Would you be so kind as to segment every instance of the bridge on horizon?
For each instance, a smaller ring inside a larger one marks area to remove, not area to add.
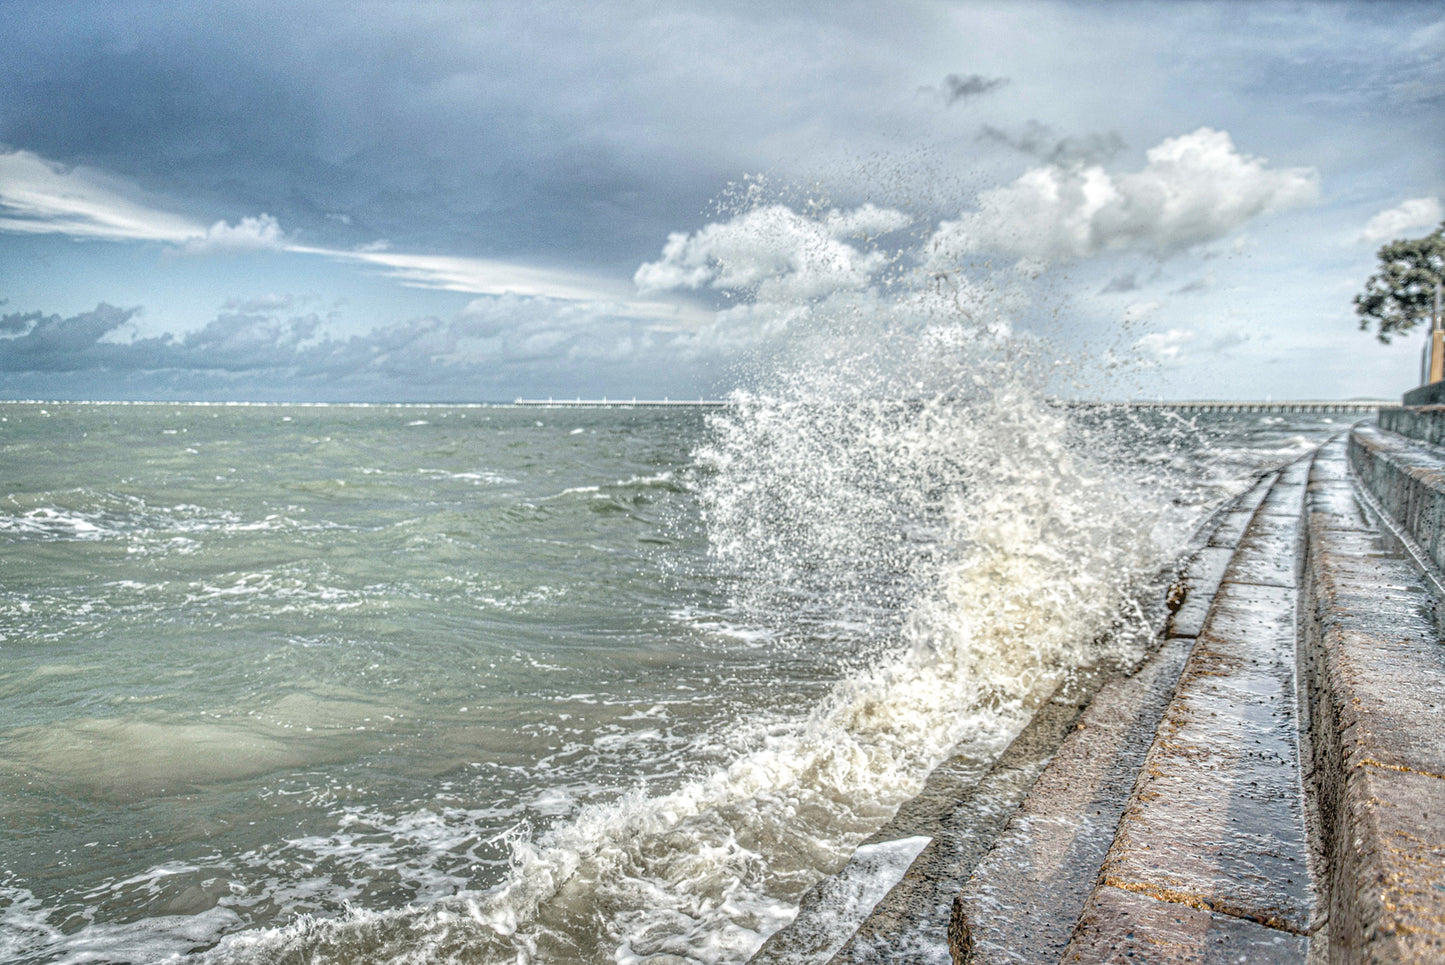
[[[1166,400],[1090,401],[1062,400],[1060,404],[1073,408],[1123,407],[1139,409],[1158,409],[1208,413],[1212,412],[1275,413],[1367,414],[1399,403],[1392,400],[1368,399],[1333,400]],[[717,408],[732,405],[728,400],[706,399],[619,399],[613,398],[587,399],[579,398],[516,399],[513,405],[548,408],[629,407],[690,407]]]
[[[1194,412],[1301,413],[1373,413],[1384,407],[1398,405],[1398,401],[1373,399],[1325,400],[1267,400],[1134,400],[1122,402],[1068,402],[1064,404],[1076,407],[1091,407],[1126,406],[1130,408],[1180,410]]]

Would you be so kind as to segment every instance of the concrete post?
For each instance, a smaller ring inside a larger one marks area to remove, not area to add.
[[[1430,358],[1428,383],[1432,384],[1445,380],[1445,328],[1442,328],[1442,287],[1445,283],[1438,279],[1435,291],[1435,300],[1430,341]]]

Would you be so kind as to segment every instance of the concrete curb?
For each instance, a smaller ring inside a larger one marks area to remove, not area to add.
[[[1445,445],[1445,405],[1432,404],[1420,406],[1386,406],[1377,411],[1377,424],[1382,430],[1438,446]]]
[[[1324,453],[1311,477],[1307,524],[1307,574],[1302,612],[1302,655],[1310,696],[1314,770],[1327,862],[1323,885],[1328,898],[1332,962],[1445,962],[1445,651],[1436,632],[1435,602],[1420,573],[1364,514],[1339,513],[1352,484],[1343,470],[1343,454],[1337,444]],[[1364,453],[1375,451],[1374,430],[1355,433]]]

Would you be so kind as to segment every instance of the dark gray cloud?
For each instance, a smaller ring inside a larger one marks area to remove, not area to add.
[[[424,317],[375,328],[365,334],[342,337],[325,334],[326,319],[319,315],[224,310],[200,329],[188,333],[127,340],[116,337],[140,309],[122,309],[106,304],[68,318],[37,312],[0,316],[0,350],[0,370],[10,374],[9,393],[45,397],[131,398],[135,385],[176,398],[335,400],[348,398],[498,400],[544,385],[556,391],[620,395],[646,375],[661,393],[681,397],[710,390],[708,351],[689,333],[658,330],[647,322],[613,313],[607,307],[554,299],[510,295],[478,298],[452,318]]]
[[[209,220],[269,211],[308,240],[348,246],[386,237],[400,246],[462,249],[481,255],[532,253],[577,244],[608,236],[641,252],[676,223],[679,203],[695,211],[722,172],[653,162],[651,172],[613,142],[615,115],[584,115],[584,101],[611,87],[612,77],[583,77],[585,64],[566,61],[587,45],[558,42],[559,25],[542,14],[531,32],[548,51],[491,42],[483,23],[504,35],[511,26],[506,8],[438,7],[422,18],[402,5],[372,5],[360,19],[348,5],[257,6],[253,11],[223,2],[206,12],[131,6],[120,15],[95,6],[59,7],[29,16],[13,4],[0,17],[9,50],[0,78],[0,141],[64,163],[85,163],[134,179],[144,187],[206,205]],[[584,97],[540,97],[536,84],[594,92]],[[642,220],[615,218],[617,207],[631,208]]]
[[[957,74],[949,74],[943,80],[941,91],[946,105],[951,106],[960,101],[967,100],[984,95],[1008,83],[1008,79],[1003,77],[988,77],[978,74],[961,75]]]
[[[306,343],[313,338],[322,321],[315,315],[284,319],[263,315],[224,312],[203,327],[180,338],[169,335],[128,340],[113,337],[141,310],[102,303],[91,311],[68,317],[37,312],[4,316],[0,321],[0,332],[15,333],[11,338],[0,338],[0,372],[70,372],[88,370],[128,371],[133,370],[187,369],[241,372],[297,366],[307,359]]]
[[[1111,159],[1128,147],[1117,131],[1097,132],[1077,137],[1060,135],[1050,127],[1035,120],[1029,120],[1017,134],[992,125],[982,125],[977,139],[1001,144],[1050,164],[1101,164]]]
[[[27,331],[43,318],[43,313],[39,312],[15,313],[0,316],[0,335],[19,334]]]
[[[1211,341],[1210,346],[1210,351],[1221,354],[1226,354],[1231,350],[1252,340],[1251,335],[1238,331],[1230,331],[1222,334]]]
[[[1136,273],[1129,272],[1111,278],[1101,290],[1100,294],[1125,293],[1135,291],[1140,288]]]
[[[780,156],[816,165],[820,144],[869,147],[854,135],[876,136],[881,116],[897,126],[897,46],[903,42],[866,10],[729,9],[707,4],[508,5],[368,3],[363,16],[349,3],[218,0],[203,10],[182,5],[0,4],[6,56],[0,63],[0,144],[114,173],[158,195],[183,200],[203,223],[269,212],[301,243],[347,248],[386,238],[399,250],[466,252],[470,255],[630,271],[671,230],[692,223],[711,197],[740,172],[775,167]],[[803,118],[827,117],[826,139]],[[801,56],[836,49],[847,56]]]
[[[1174,290],[1171,294],[1182,295],[1199,294],[1209,290],[1214,286],[1215,280],[1213,275],[1208,275],[1192,281]]]
[[[0,339],[0,371],[17,372],[35,371],[44,372],[72,371],[105,366],[118,346],[100,341],[107,335],[130,321],[139,309],[123,309],[102,303],[95,310],[67,318],[38,312],[6,315],[0,321],[0,332],[17,333],[11,337]]]

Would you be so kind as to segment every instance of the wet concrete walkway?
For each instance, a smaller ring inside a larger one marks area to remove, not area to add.
[[[1187,573],[1213,577],[1192,580],[1187,598],[1165,628],[1165,643],[1140,671],[1099,696],[1055,756],[1019,815],[961,891],[950,936],[957,956],[975,962],[1097,961],[1104,948],[1149,959],[1168,924],[1173,946],[1195,945],[1206,931],[1214,945],[1251,951],[1251,960],[1269,960],[1279,945],[1285,956],[1300,955],[1313,912],[1297,725],[1293,634],[1297,593],[1294,552],[1308,463],[1298,463],[1268,477],[1222,521]],[[1060,852],[1069,855],[1067,863],[1048,860]]]
[[[1101,962],[1121,958],[1268,962],[1305,960],[1310,935],[1318,929],[1301,772],[1301,731],[1296,675],[1297,547],[1308,460],[1285,468],[1251,520],[1231,559],[1134,787],[1133,792],[1062,960],[1072,962]]]
[[[1379,425],[1362,425],[1295,463],[1264,476],[1201,535],[1180,577],[1168,588],[1156,646],[1136,668],[1103,668],[1066,683],[994,766],[978,774],[957,769],[869,842],[877,848],[902,839],[928,844],[856,930],[826,916],[828,882],[802,908],[797,922],[766,943],[754,962],[1353,962],[1445,962],[1445,651],[1440,634],[1441,567],[1445,546],[1445,407],[1429,410],[1382,410]]]

